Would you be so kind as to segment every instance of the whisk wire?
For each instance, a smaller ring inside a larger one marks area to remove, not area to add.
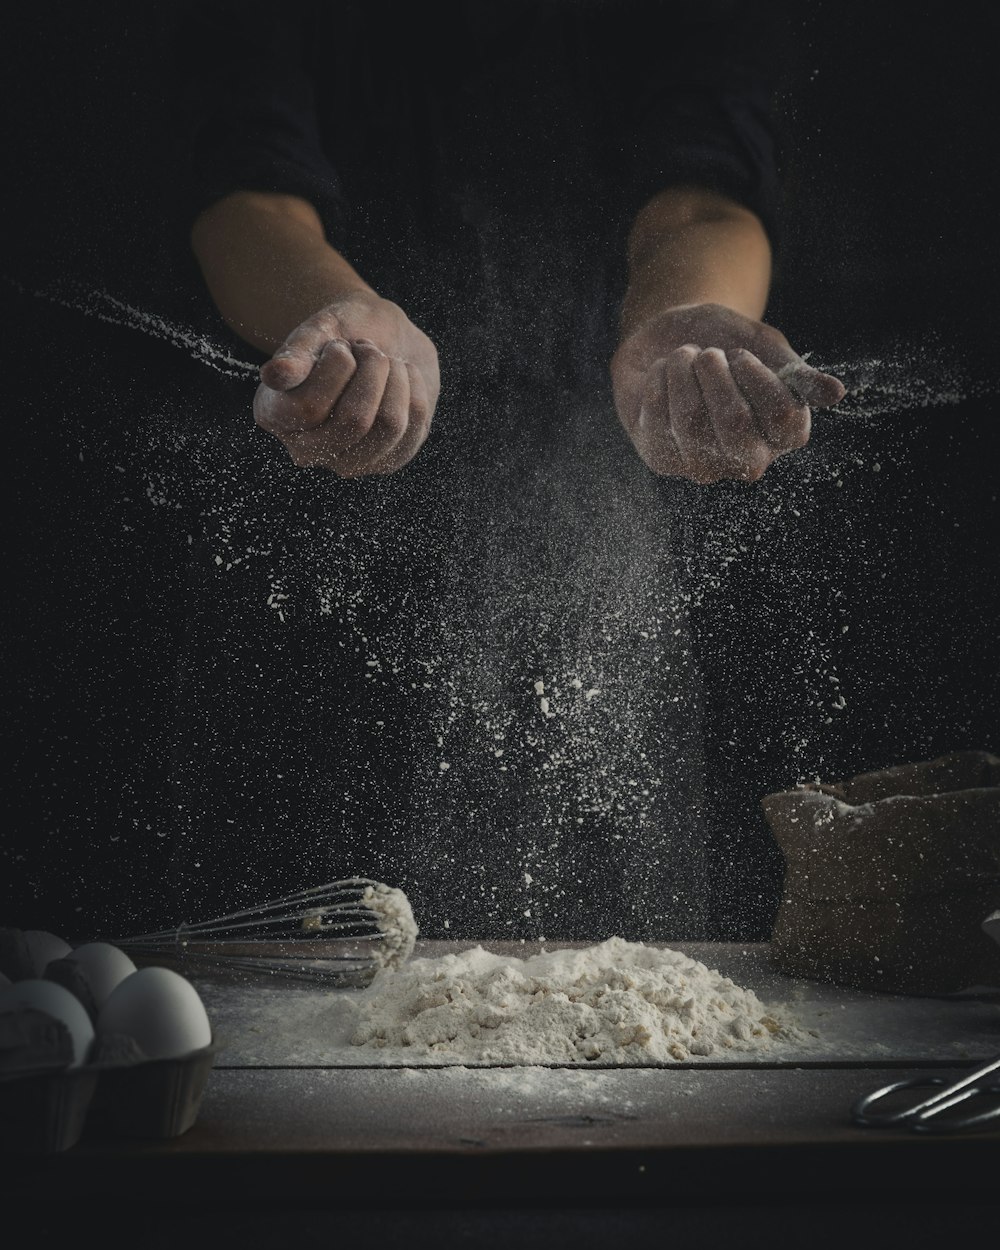
[[[373,915],[369,908],[347,909],[340,900],[349,890],[357,892],[358,903],[366,888],[376,886],[378,882],[363,878],[353,878],[315,887],[205,921],[192,923],[185,921],[173,928],[117,939],[115,944],[122,946],[185,940],[217,932],[257,928],[264,930],[271,925],[287,927],[294,920],[321,919],[326,909],[336,909],[339,915],[370,921]],[[349,921],[338,921],[309,928],[310,933],[316,935],[326,931],[351,927]],[[308,910],[300,912],[290,911],[289,907],[308,900],[313,904]],[[277,913],[269,919],[270,913]]]
[[[356,877],[312,887],[201,922],[183,922],[172,928],[112,940],[114,944],[138,954],[161,957],[203,970],[252,972],[354,985],[365,984],[386,961],[407,957],[417,929],[396,931],[366,899],[366,892],[393,893],[373,879]],[[371,944],[384,942],[390,936],[389,957],[379,955]],[[400,895],[408,913],[405,896]]]

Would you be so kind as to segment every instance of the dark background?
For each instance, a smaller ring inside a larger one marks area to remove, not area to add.
[[[492,845],[465,798],[413,799],[425,705],[384,685],[378,693],[340,643],[389,630],[386,603],[479,601],[480,576],[454,553],[487,541],[503,493],[456,513],[447,486],[458,412],[482,400],[457,346],[441,408],[439,449],[397,484],[340,487],[314,473],[295,472],[248,418],[253,383],[215,373],[172,344],[107,320],[107,295],[225,342],[170,218],[181,157],[163,48],[172,8],[105,4],[36,15],[21,8],[7,29],[3,298],[9,519],[5,646],[9,779],[0,882],[7,922],[78,934],[179,919],[205,907],[360,870],[405,884],[428,936],[463,935],[600,936],[607,924],[632,936],[757,938],[767,934],[782,865],[756,808],[760,795],[813,775],[828,779],[959,748],[998,749],[996,329],[996,20],[979,4],[912,4],[902,25],[889,6],[817,4],[788,10],[786,63],[777,103],[785,190],[777,280],[768,319],[883,408],[878,416],[819,417],[810,451],[754,488],[629,481],[659,508],[693,599],[686,621],[697,663],[685,720],[664,712],[665,737],[684,732],[688,777],[673,801],[696,804],[706,899],[689,925],[643,922],[619,902],[658,839],[647,829],[599,895],[604,832],[585,829],[571,874],[588,883],[530,918],[509,883],[484,911],[492,860],[534,864],[540,846]],[[277,583],[300,603],[340,531],[362,535],[351,631],[303,609],[279,622],[261,590]],[[510,584],[531,585],[522,565],[549,551],[536,527],[545,498],[527,484],[523,563],[505,530]],[[228,543],[255,569],[241,581],[219,582],[213,556]],[[521,378],[524,404],[568,404],[555,379]],[[452,843],[437,838],[431,872],[420,867],[430,824],[449,826]],[[479,798],[500,814],[517,810],[517,795],[502,789]],[[586,497],[586,467],[560,480],[580,499]],[[604,438],[615,465],[623,454],[611,417]],[[488,602],[455,628],[497,620]],[[831,675],[848,702],[829,714]],[[431,499],[437,527],[413,518]],[[962,402],[923,405],[952,391]]]

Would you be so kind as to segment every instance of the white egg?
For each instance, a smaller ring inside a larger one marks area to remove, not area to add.
[[[83,1006],[66,988],[49,981],[38,979],[29,979],[17,982],[0,990],[0,1013],[15,1011],[25,1008],[35,1008],[64,1023],[70,1034],[73,1044],[73,1063],[69,1066],[76,1067],[86,1062],[95,1036],[93,1024]]]
[[[211,1041],[211,1027],[204,1007],[193,985],[177,973],[167,968],[150,967],[139,970],[126,978],[115,988],[99,1013],[97,1024],[97,1034],[124,1034],[134,1038],[145,1054],[151,1059],[174,1058],[208,1046]]]
[[[114,989],[127,977],[136,972],[136,966],[125,952],[110,944],[102,942],[91,942],[74,949],[62,958],[64,962],[76,965],[91,994],[94,1007],[99,1011]]]
[[[37,978],[42,976],[47,965],[54,960],[64,957],[72,951],[70,945],[61,938],[47,931],[26,930],[23,935],[32,961],[34,974]]]

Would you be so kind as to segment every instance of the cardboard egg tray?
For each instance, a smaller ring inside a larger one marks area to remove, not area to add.
[[[72,1068],[73,1042],[65,1025],[40,1011],[28,1010],[0,1014],[0,1150],[40,1153],[64,1151],[77,1143],[85,1131],[96,1136],[166,1138],[182,1135],[196,1122],[204,1089],[218,1049],[213,1039],[208,1046],[173,1059],[149,1059],[140,1051],[131,1037],[104,1034],[95,1040],[88,1063]]]

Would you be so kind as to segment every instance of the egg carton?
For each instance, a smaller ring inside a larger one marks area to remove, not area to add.
[[[67,1023],[42,1009],[22,1007],[0,1013],[0,1150],[37,1153],[63,1152],[77,1144],[85,1132],[90,1137],[166,1139],[182,1135],[195,1124],[218,1047],[212,1033],[208,1045],[171,1058],[149,1058],[132,1036],[114,1032],[99,1033],[90,1045],[85,1062],[76,1064],[78,1042]],[[93,1023],[99,1014],[90,989],[69,960],[58,959],[47,965],[44,980],[73,995]],[[26,960],[18,931],[0,931],[0,962],[15,983],[38,980],[39,969]]]
[[[0,1150],[42,1153],[62,1152],[78,1144],[86,1128],[88,1136],[166,1139],[182,1135],[194,1125],[217,1050],[214,1044],[180,1058],[156,1060],[116,1057],[56,1071],[25,1070],[0,1072]]]

